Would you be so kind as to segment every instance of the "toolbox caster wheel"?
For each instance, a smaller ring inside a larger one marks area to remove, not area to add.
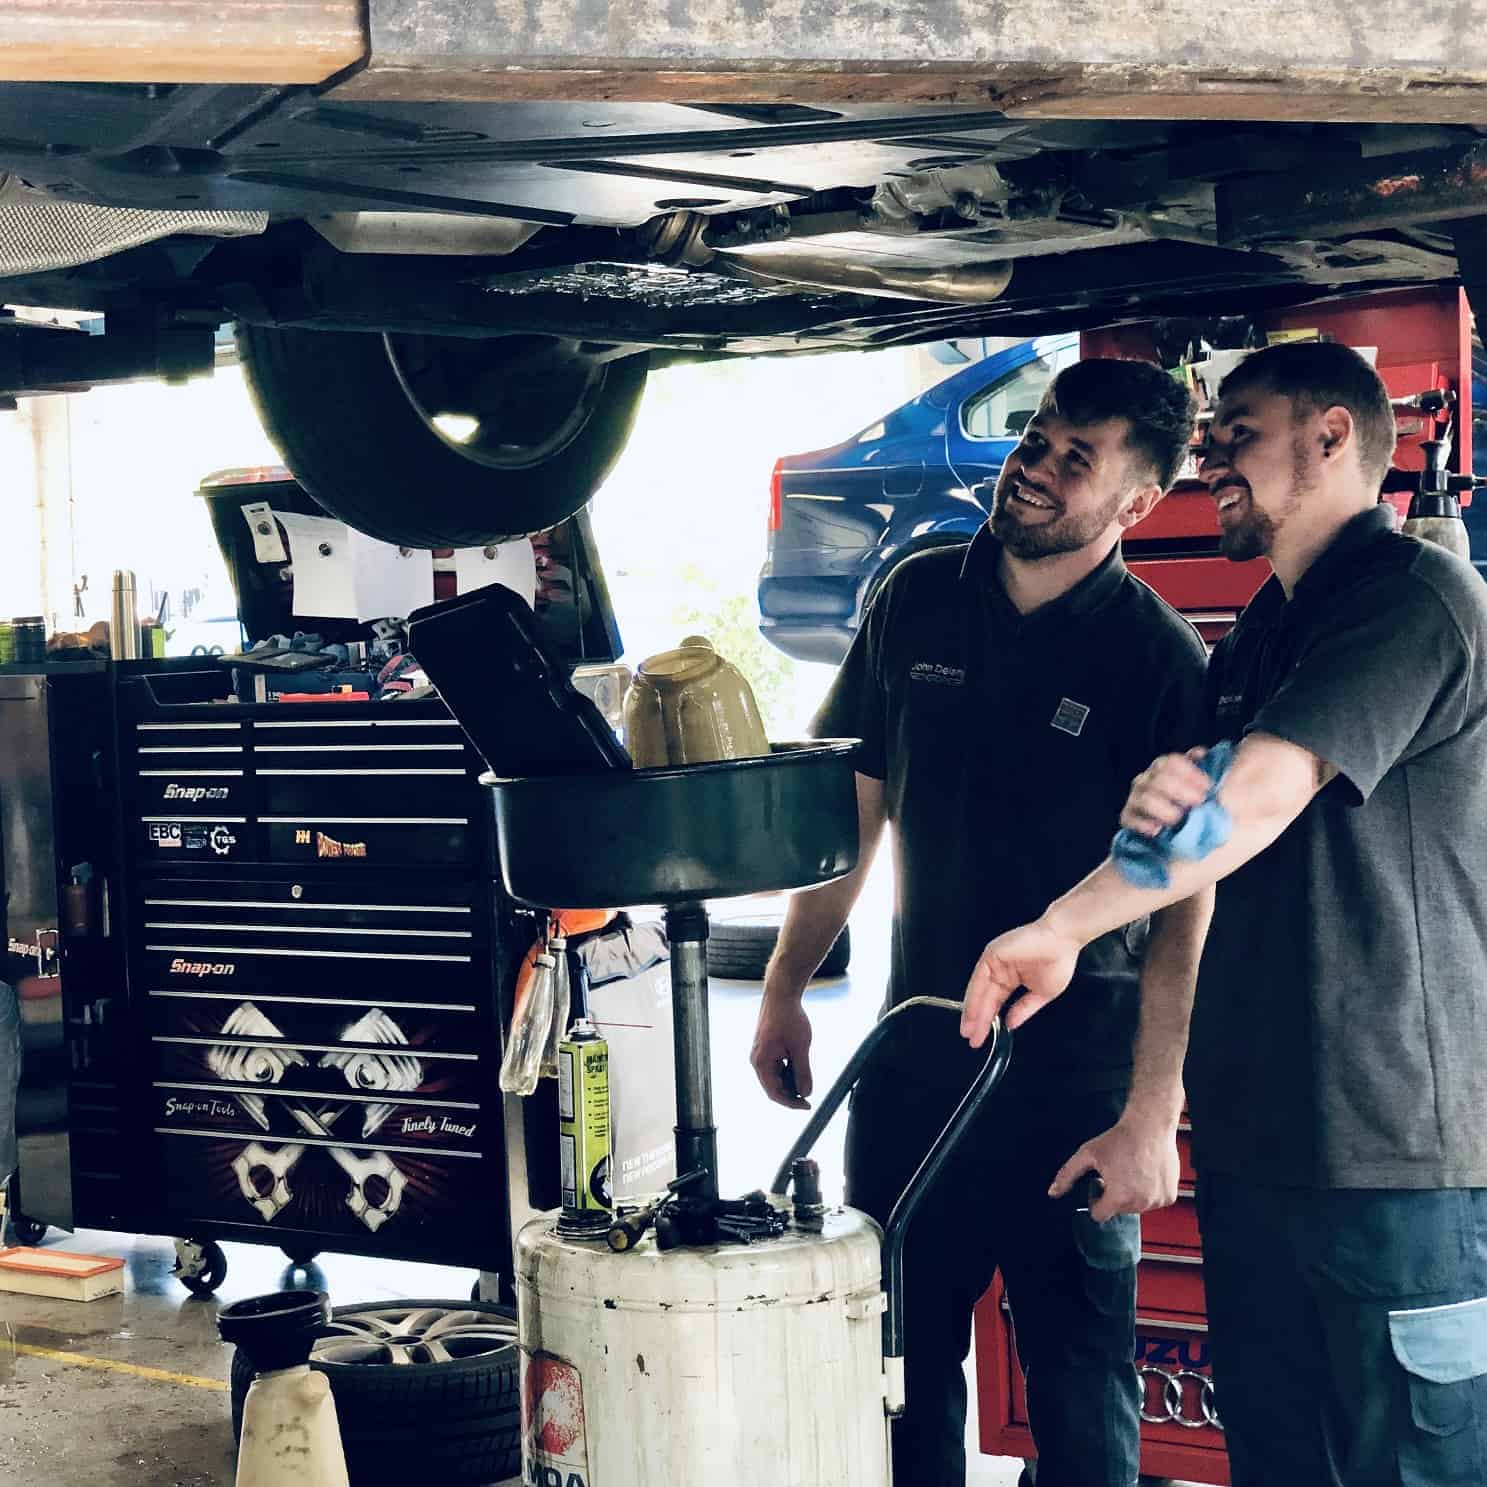
[[[281,1251],[293,1267],[301,1269],[309,1267],[318,1259],[321,1253],[319,1249],[307,1244],[303,1245],[293,1245],[287,1244],[281,1247]]]
[[[24,1246],[35,1246],[43,1240],[50,1226],[43,1221],[31,1218],[17,1211],[12,1211],[10,1218],[12,1229],[17,1242]]]
[[[193,1296],[203,1298],[210,1296],[220,1287],[227,1274],[227,1259],[219,1244],[214,1241],[199,1243],[188,1240],[177,1240],[175,1244],[177,1257],[174,1274]]]

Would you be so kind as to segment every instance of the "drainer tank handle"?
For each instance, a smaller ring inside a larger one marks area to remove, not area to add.
[[[818,1099],[811,1118],[777,1170],[771,1190],[777,1196],[788,1191],[793,1161],[808,1155],[885,1041],[896,1035],[903,1021],[914,1019],[919,1012],[929,1010],[952,1012],[958,1017],[963,1009],[961,1002],[947,998],[921,996],[908,999],[887,1011],[862,1040],[841,1073],[824,1095]],[[993,1049],[1008,1035],[1003,1032],[999,1022],[993,1026]]]
[[[886,1305],[883,1324],[885,1372],[893,1382],[889,1392],[889,1414],[902,1413],[901,1378],[903,1351],[903,1253],[908,1227],[939,1173],[1011,1063],[1013,1040],[998,1018],[992,1025],[992,1040],[987,1059],[952,1116],[931,1147],[890,1214],[883,1236],[883,1283]],[[777,1172],[771,1191],[778,1195],[787,1190],[794,1161],[808,1154],[881,1046],[894,1034],[899,1020],[926,1009],[961,1014],[962,1003],[941,997],[910,998],[885,1014],[868,1034],[823,1099]]]
[[[1012,1057],[1012,1036],[999,1023],[994,1024],[994,1040],[986,1061],[891,1212],[884,1232],[882,1253],[886,1304],[883,1327],[885,1360],[901,1360],[903,1355],[903,1251],[909,1224],[952,1153],[1007,1070]]]

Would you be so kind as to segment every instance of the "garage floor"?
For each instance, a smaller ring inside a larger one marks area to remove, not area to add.
[[[277,1249],[228,1244],[229,1274],[215,1300],[193,1300],[170,1275],[174,1250],[168,1238],[87,1232],[62,1237],[54,1231],[51,1242],[59,1248],[124,1257],[127,1282],[125,1294],[85,1304],[0,1294],[0,1484],[37,1483],[60,1487],[232,1487],[233,1455],[226,1386],[230,1352],[216,1335],[216,1305],[278,1288],[294,1280]],[[723,1190],[744,1191],[766,1181],[799,1127],[800,1116],[766,1102],[746,1062],[760,993],[756,983],[720,981],[713,984],[711,1006]],[[853,921],[853,978],[822,985],[809,996],[818,1082],[837,1071],[873,1019],[887,964],[887,880],[878,872]],[[297,1282],[327,1290],[335,1303],[414,1297],[467,1297],[474,1279],[472,1271],[328,1255]],[[968,1487],[1014,1487],[1020,1464],[973,1455]],[[819,1151],[827,1192],[841,1192],[842,1120],[838,1121]]]

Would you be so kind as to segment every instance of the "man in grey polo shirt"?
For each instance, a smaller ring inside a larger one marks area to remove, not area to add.
[[[1166,890],[1131,887],[1109,860],[1030,923],[988,944],[969,985],[962,1031],[978,1045],[995,1014],[1023,987],[1007,1018],[1016,1026],[1064,991],[1077,950],[1094,936],[1218,882],[1217,903],[1200,970],[1186,1066],[1218,1404],[1226,1427],[1235,1487],[1487,1483],[1487,777],[1487,588],[1467,564],[1399,534],[1375,497],[1396,437],[1386,392],[1369,366],[1345,347],[1276,347],[1248,358],[1224,384],[1202,473],[1216,501],[1227,556],[1268,556],[1275,573],[1211,659],[1208,738],[1241,740],[1218,797],[1233,819],[1230,838],[1199,861],[1173,861]],[[1150,838],[1203,802],[1211,783],[1189,757],[1165,756],[1136,780],[1122,824]],[[1108,1157],[1098,1137],[1065,1164],[1056,1189]],[[1182,1037],[1182,1007],[1167,1022]]]

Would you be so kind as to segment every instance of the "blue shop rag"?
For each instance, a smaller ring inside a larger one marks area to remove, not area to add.
[[[1232,818],[1216,797],[1235,753],[1235,743],[1227,740],[1214,745],[1197,764],[1212,781],[1206,800],[1190,810],[1177,825],[1165,827],[1152,838],[1122,827],[1112,840],[1111,857],[1121,877],[1132,886],[1151,889],[1167,888],[1170,883],[1169,862],[1174,858],[1197,861],[1228,841],[1232,830]]]

